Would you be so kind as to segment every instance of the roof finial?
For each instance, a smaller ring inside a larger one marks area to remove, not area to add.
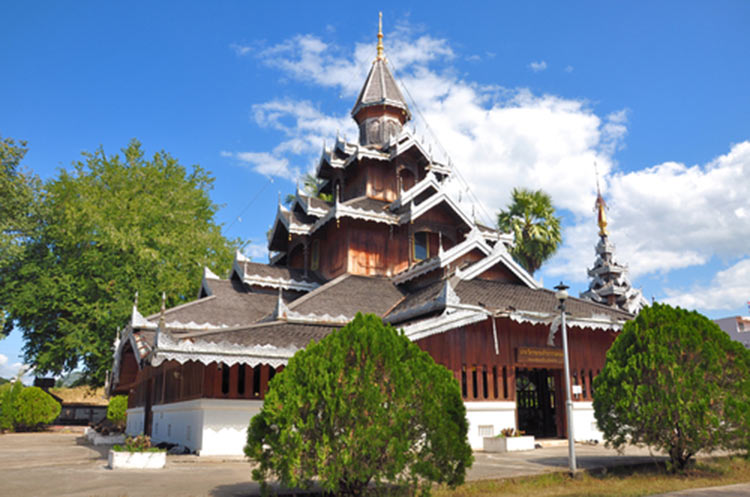
[[[384,49],[382,41],[383,37],[382,28],[382,12],[379,12],[379,26],[378,33],[377,38],[378,36],[377,53],[377,60],[384,60]]]
[[[607,205],[602,196],[600,191],[598,171],[596,161],[594,163],[596,177],[597,189],[597,198],[595,204],[595,208],[598,213],[598,218],[597,223],[600,229],[598,234],[601,236],[605,236],[608,234],[607,230],[607,226],[606,211]]]

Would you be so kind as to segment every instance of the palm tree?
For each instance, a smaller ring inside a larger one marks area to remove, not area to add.
[[[548,259],[554,254],[562,241],[560,226],[561,219],[555,215],[555,210],[552,204],[550,196],[541,190],[534,191],[523,188],[513,188],[512,193],[512,200],[507,209],[500,212],[498,216],[498,227],[501,231],[514,233],[515,245],[510,253],[517,262],[532,274]]]
[[[309,196],[321,199],[326,202],[333,202],[333,195],[329,193],[322,193],[320,190],[323,185],[323,180],[318,179],[314,175],[307,173],[303,178],[303,192]],[[296,196],[293,194],[288,194],[285,198],[285,203],[290,204],[293,202]]]

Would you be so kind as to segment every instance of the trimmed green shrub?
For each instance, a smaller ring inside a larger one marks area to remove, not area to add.
[[[19,380],[9,384],[4,384],[0,389],[0,431],[14,431],[16,424],[17,401],[20,393],[24,388],[23,384]]]
[[[714,323],[700,314],[661,304],[655,304],[642,310],[635,320],[629,321],[608,352],[604,368],[595,380],[594,410],[598,425],[610,445],[619,448],[629,443],[654,447],[668,452],[673,469],[682,469],[698,451],[747,448],[750,435],[750,352],[733,340]]]
[[[285,486],[308,488],[314,478],[325,491],[338,495],[362,495],[372,483],[378,492],[385,483],[395,484],[411,493],[428,494],[432,481],[453,486],[463,483],[466,470],[474,460],[467,439],[468,423],[458,384],[451,373],[391,326],[385,326],[377,316],[357,314],[354,320],[342,329],[333,332],[318,343],[312,342],[293,356],[284,370],[273,378],[260,413],[251,420],[245,454],[259,464],[252,474],[265,490],[267,480],[274,475]]]
[[[52,397],[40,388],[31,386],[23,389],[18,395],[15,405],[15,429],[18,431],[33,431],[41,429],[45,424],[49,424],[57,418],[61,410],[61,405]]]
[[[119,395],[111,398],[109,402],[106,415],[107,419],[113,422],[121,430],[123,430],[125,426],[127,412],[127,406],[128,398],[124,395]]]

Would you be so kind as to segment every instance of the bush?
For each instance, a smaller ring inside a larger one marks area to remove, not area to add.
[[[114,423],[121,431],[124,430],[127,412],[127,406],[128,398],[124,395],[119,395],[111,398],[109,402],[106,415],[107,419]]]
[[[38,387],[28,387],[22,389],[17,398],[15,405],[15,429],[18,431],[33,431],[41,429],[44,425],[53,422],[58,416],[61,410],[61,406],[55,399]]]
[[[596,420],[608,443],[618,448],[628,443],[651,446],[668,452],[673,469],[682,469],[698,451],[747,448],[750,435],[750,352],[739,343],[731,340],[717,325],[702,315],[666,305],[655,304],[642,310],[636,319],[627,323],[607,354],[605,366],[594,382],[595,391],[594,404]]]
[[[293,355],[284,371],[273,378],[260,413],[251,420],[245,454],[259,464],[252,474],[265,490],[267,479],[273,474],[286,486],[308,488],[314,477],[324,490],[339,495],[361,495],[371,482],[378,488],[388,482],[404,487],[412,493],[420,489],[426,494],[432,481],[453,486],[463,483],[466,469],[472,464],[472,453],[467,441],[467,422],[458,384],[449,371],[434,362],[430,356],[390,326],[384,326],[378,316],[358,314],[350,324]]]
[[[20,381],[16,381],[10,384],[5,384],[0,387],[0,431],[14,431],[16,424],[17,399],[20,393],[23,389],[23,385]]]

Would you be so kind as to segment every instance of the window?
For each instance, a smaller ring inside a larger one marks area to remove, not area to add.
[[[467,379],[466,368],[465,363],[463,366],[462,364],[461,375],[461,379],[462,397],[465,398],[467,397]]]
[[[494,435],[494,425],[479,425],[478,428],[478,436],[481,437],[493,437]]]
[[[493,366],[492,368],[493,380],[493,388],[494,398],[497,399],[499,395],[498,388],[498,375],[497,366]]]
[[[246,368],[245,364],[240,364],[238,367],[238,373],[237,392],[240,396],[245,394],[245,384]]]
[[[424,232],[418,232],[413,235],[413,260],[418,261],[424,260],[429,258],[428,233]]]
[[[315,239],[312,243],[311,253],[310,266],[310,270],[319,270],[320,250],[320,241]]]
[[[260,395],[261,377],[260,379],[261,369],[261,365],[256,365],[253,369],[253,397],[259,397]]]
[[[226,364],[222,363],[220,367],[222,375],[221,376],[221,391],[223,395],[227,395],[229,392],[229,384],[230,380],[229,376],[230,372],[230,368]]]
[[[482,370],[483,398],[487,399],[489,396],[488,382],[487,367],[483,365]]]
[[[478,391],[477,370],[477,366],[473,366],[472,369],[472,395],[474,399],[479,398]]]

